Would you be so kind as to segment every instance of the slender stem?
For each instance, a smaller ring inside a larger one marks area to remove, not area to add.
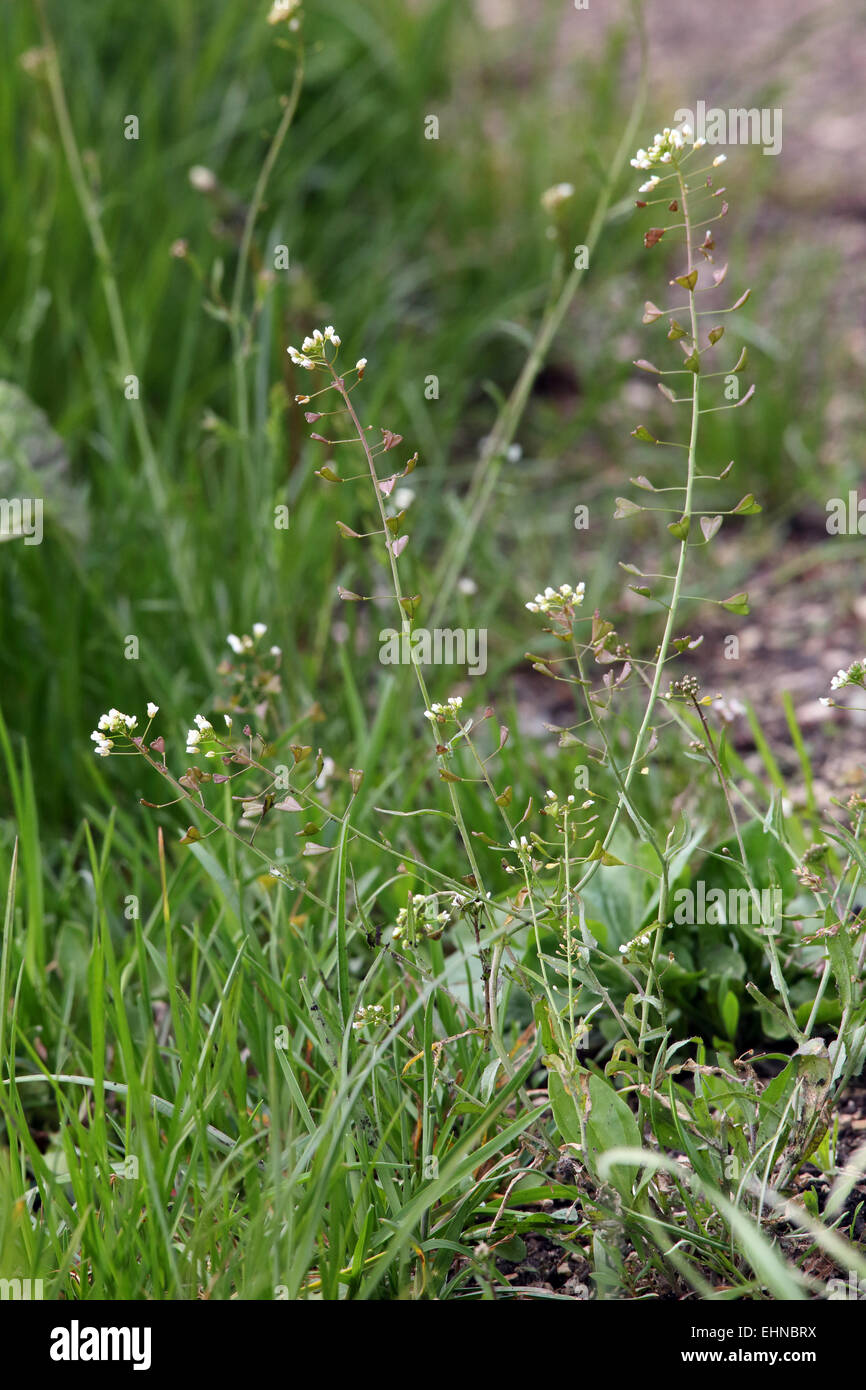
[[[366,457],[383,530],[395,596],[400,608],[402,632],[407,639],[411,633],[411,622],[401,602],[402,593],[396,559],[388,531],[386,515],[374,459],[365,434],[343,380],[331,367],[331,374],[334,386],[342,398]],[[483,878],[453,785],[448,782],[448,791],[455,820],[484,905],[485,914],[491,926],[495,928],[495,921],[483,890]],[[431,705],[425,681],[418,662],[413,658],[412,664],[426,710],[430,711]],[[437,754],[437,763],[441,770],[445,768],[444,757]],[[434,730],[434,745],[437,741]]]
[[[616,831],[633,777],[645,753],[651,722],[658,697],[665,664],[676,624],[689,547],[688,533],[681,541],[667,618],[656,661],[648,699],[629,764],[624,774],[620,796],[602,845],[607,849]],[[691,420],[683,513],[683,521],[690,522],[695,475],[700,406],[700,373],[692,373]],[[676,171],[679,185],[685,233],[688,275],[694,270],[687,186],[678,165]],[[696,348],[698,343],[698,328],[694,286],[687,291],[692,340]],[[577,893],[587,884],[597,870],[601,861],[597,859],[590,864],[576,887]]]

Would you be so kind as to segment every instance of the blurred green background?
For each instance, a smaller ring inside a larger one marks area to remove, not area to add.
[[[68,831],[86,808],[116,802],[118,769],[94,760],[86,735],[108,704],[140,712],[154,698],[178,733],[211,698],[226,633],[263,621],[285,654],[283,718],[294,719],[318,698],[326,720],[318,740],[348,765],[384,675],[375,658],[377,614],[336,600],[337,583],[368,593],[377,580],[368,551],[339,539],[337,518],[364,531],[366,500],[314,477],[328,452],[307,438],[285,349],[317,324],[336,323],[348,359],[368,356],[363,418],[399,431],[420,454],[405,565],[411,587],[429,598],[430,574],[455,528],[480,444],[520,369],[547,299],[559,252],[540,195],[564,179],[576,189],[559,214],[560,246],[581,244],[599,187],[621,134],[639,70],[635,22],[630,6],[484,3],[318,0],[304,12],[306,76],[296,116],[273,172],[256,232],[251,282],[258,304],[247,360],[250,435],[239,440],[230,335],[217,306],[231,297],[240,225],[294,74],[293,35],[266,22],[266,7],[174,0],[151,5],[47,5],[85,173],[101,211],[163,495],[155,498],[123,386],[99,269],[69,174],[38,50],[44,41],[35,9],[21,2],[0,15],[5,71],[0,107],[5,275],[0,283],[1,373],[43,411],[69,467],[45,480],[45,543],[0,547],[2,710],[16,750],[27,740],[42,823]],[[729,150],[730,217],[720,230],[733,298],[750,284],[754,294],[732,330],[748,347],[758,394],[749,410],[707,418],[703,457],[710,470],[737,455],[739,470],[726,506],[750,489],[764,502],[765,516],[712,559],[732,574],[709,579],[720,591],[793,539],[822,539],[824,499],[856,486],[862,472],[862,197],[850,190],[857,154],[845,123],[858,75],[845,55],[864,26],[858,7],[735,5],[723,17],[657,1],[648,5],[649,93],[641,140],[699,95],[723,105],[780,105],[786,113],[785,144],[778,160],[751,149]],[[593,604],[621,605],[619,558],[655,557],[655,527],[611,522],[614,497],[645,461],[629,430],[666,417],[631,360],[653,351],[639,320],[644,298],[661,298],[672,268],[662,250],[644,252],[641,218],[633,214],[634,171],[626,169],[586,277],[539,376],[517,435],[523,453],[505,465],[463,567],[464,583],[443,620],[490,629],[490,671],[472,695],[533,707],[534,688],[511,683],[535,637],[522,605],[542,584],[585,578]],[[4,447],[20,436],[20,397],[5,398]],[[191,186],[190,168],[213,170],[219,191],[209,196]],[[833,583],[847,601],[860,582],[849,565]],[[432,675],[434,699],[454,688],[451,671]],[[289,247],[290,270],[271,271],[274,246]],[[590,531],[573,530],[576,504],[590,506]],[[272,525],[280,503],[292,509],[288,532]],[[139,660],[124,659],[127,636],[139,638]],[[139,139],[123,138],[127,116],[138,117]],[[439,119],[439,140],[423,138],[428,116]],[[170,254],[179,237],[189,245],[187,260]],[[438,377],[438,399],[424,396],[429,376]],[[735,21],[740,48],[724,56]]]

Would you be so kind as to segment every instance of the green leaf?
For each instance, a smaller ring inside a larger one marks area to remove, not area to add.
[[[780,1008],[757,988],[753,982],[746,983],[746,989],[769,1014],[782,1031],[781,1035],[793,1038],[799,1043],[804,1040],[803,1035]]]
[[[849,1008],[852,1002],[852,978],[856,975],[857,970],[852,941],[845,923],[838,925],[835,933],[831,927],[830,934],[825,938],[832,972],[838,996],[843,1008]]]
[[[728,989],[722,1001],[720,1011],[727,1036],[732,1042],[736,1038],[740,1009],[738,998],[734,992]]]
[[[583,1139],[577,1102],[571,1088],[567,1087],[558,1070],[551,1068],[548,1078],[548,1092],[555,1123],[560,1136],[565,1143],[581,1145]]]
[[[607,1150],[618,1147],[639,1148],[641,1144],[640,1131],[636,1118],[625,1100],[608,1080],[594,1074],[589,1078],[589,1095],[590,1107],[586,1122],[586,1162],[598,1177],[600,1159]],[[632,1199],[632,1177],[630,1168],[617,1165],[610,1170],[610,1179],[627,1203]]]

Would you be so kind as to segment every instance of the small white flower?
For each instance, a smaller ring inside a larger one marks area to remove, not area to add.
[[[835,677],[831,679],[830,686],[831,690],[842,688],[850,684],[861,686],[866,686],[866,656],[860,660],[853,661],[847,669],[840,669]]]
[[[147,716],[151,719],[159,712],[159,706],[152,701],[147,703]]]
[[[727,158],[725,154],[720,154],[713,159],[712,163],[713,167],[717,167],[726,162],[726,158]]]
[[[300,6],[301,0],[275,0],[267,16],[267,23],[270,25],[275,25],[283,21],[288,20]]]
[[[272,645],[269,650],[269,654],[275,657],[280,657],[282,654],[282,649],[276,645]]]
[[[201,165],[196,165],[191,167],[188,173],[188,178],[191,185],[195,190],[204,193],[212,193],[217,189],[218,183],[215,175],[211,170]]]
[[[707,144],[705,137],[698,137],[694,142],[694,148],[697,149],[701,148]]]
[[[256,639],[260,639],[264,635],[267,630],[267,627],[264,623],[258,622],[253,625],[253,634]]]
[[[229,714],[225,713],[224,718],[225,724],[227,728],[231,728],[232,724],[232,719]]]
[[[362,373],[366,367],[368,359],[367,360],[364,356],[357,361],[355,366],[355,370]]]
[[[236,654],[240,654],[243,650],[243,645],[240,638],[235,633],[229,633],[226,639],[227,643]]]
[[[571,183],[561,182],[547,189],[541,196],[542,205],[548,213],[554,213],[560,205],[574,196],[575,188]]]

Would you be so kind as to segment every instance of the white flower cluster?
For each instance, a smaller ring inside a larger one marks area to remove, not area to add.
[[[362,1006],[356,1011],[352,1026],[354,1030],[359,1030],[365,1026],[384,1026],[395,1020],[400,1010],[396,1007],[389,1014],[382,1004],[373,1004],[368,1006]]]
[[[840,669],[837,674],[831,679],[830,688],[834,690],[842,688],[848,685],[854,685],[863,686],[866,681],[866,656],[861,660],[855,661],[846,669]]]
[[[532,854],[544,851],[525,835],[521,835],[519,840],[513,838],[509,842],[508,849],[517,854],[523,869],[515,865],[503,864],[504,872],[508,874],[518,874],[525,870],[527,864],[531,862]]]
[[[294,364],[308,370],[312,370],[330,361],[326,355],[326,343],[331,343],[335,349],[339,349],[342,341],[332,325],[327,325],[324,330],[315,329],[312,335],[304,338],[301,351],[292,346],[288,347],[287,352]]]
[[[456,719],[463,702],[462,696],[451,696],[445,704],[433,702],[429,710],[425,711],[425,717],[440,723],[444,723],[450,718]]]
[[[450,913],[446,910],[438,911],[438,899],[436,895],[428,895],[414,894],[412,900],[413,910],[416,920],[428,927],[442,925],[448,922]],[[394,930],[394,936],[402,935],[408,919],[408,908],[402,908],[398,911],[396,926]]]
[[[94,752],[99,756],[109,756],[114,746],[114,740],[111,735],[128,737],[138,726],[138,719],[113,707],[105,714],[101,715],[90,737],[96,746]],[[148,721],[152,720],[160,708],[152,701],[147,704]]]
[[[252,637],[246,634],[239,638],[234,632],[227,635],[226,641],[236,655],[240,655],[251,652],[268,630],[266,624],[257,621],[252,628]],[[271,645],[270,654],[276,656],[281,656],[281,648]]]
[[[649,946],[651,941],[651,937],[649,933],[643,933],[627,943],[620,945],[618,949],[620,954],[624,956],[631,954],[636,948]]]
[[[547,789],[545,793],[546,802],[542,807],[542,814],[558,815],[563,809],[567,809],[575,804],[576,799],[573,794],[568,795],[563,803],[560,803],[556,793],[553,789]],[[594,809],[595,803],[591,797],[581,803],[579,809]]]
[[[437,940],[454,913],[459,913],[465,908],[467,899],[456,893],[450,896],[451,911],[439,907],[440,895],[434,893],[429,895],[419,894],[412,894],[412,911],[415,928]],[[409,920],[409,908],[400,908],[397,914],[396,923],[392,931],[392,939],[397,941],[404,937]]]
[[[639,149],[635,157],[630,160],[632,167],[644,170],[651,169],[654,165],[671,163],[675,154],[689,146],[696,149],[706,144],[706,140],[702,137],[694,140],[692,127],[686,122],[672,129],[666,126],[661,133],[656,133],[649,149]],[[639,191],[650,191],[658,181],[657,176],[654,183],[652,179]]]
[[[201,745],[217,739],[213,726],[210,721],[201,714],[197,714],[194,719],[195,727],[188,730],[186,753],[191,756],[203,751]],[[227,713],[223,717],[227,728],[231,728],[232,720]],[[218,755],[218,749],[204,752],[206,757],[214,757]]]
[[[585,585],[582,581],[574,588],[567,584],[560,586],[558,590],[548,586],[543,593],[536,594],[534,601],[528,602],[524,606],[532,613],[547,613],[553,611],[560,611],[567,607],[576,607],[583,603],[585,592]]]
[[[268,14],[267,19],[268,24],[273,25],[286,21],[290,22],[290,28],[297,29],[299,20],[292,18],[300,7],[302,0],[275,0]]]

